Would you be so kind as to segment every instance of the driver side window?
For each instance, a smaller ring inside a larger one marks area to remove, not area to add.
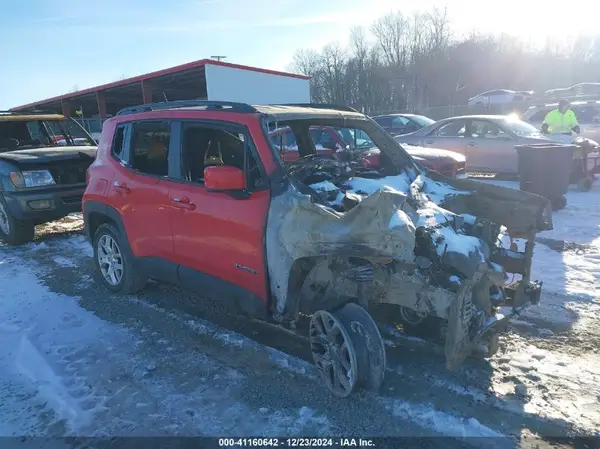
[[[251,143],[243,130],[234,127],[220,126],[211,126],[206,124],[184,123],[182,127],[181,146],[181,159],[182,179],[188,182],[204,184],[204,169],[211,166],[232,166],[244,171],[247,179],[247,184],[250,189],[257,188],[262,176],[262,171],[256,158],[251,150]]]

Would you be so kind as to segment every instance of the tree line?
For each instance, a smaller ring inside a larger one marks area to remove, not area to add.
[[[600,36],[582,36],[567,41],[548,39],[543,46],[535,46],[508,35],[497,36],[475,33],[460,38],[454,37],[446,10],[435,9],[426,13],[418,13],[408,16],[400,12],[390,13],[376,20],[369,28],[357,27],[350,30],[350,44],[346,49],[334,41],[319,50],[301,49],[295,53],[289,70],[311,77],[311,101],[353,106],[367,114],[405,111],[416,111],[435,106],[465,104],[470,97],[491,89],[533,90],[540,93],[548,89],[566,87],[581,82],[600,82]]]

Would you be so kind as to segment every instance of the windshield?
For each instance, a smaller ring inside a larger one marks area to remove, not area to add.
[[[0,152],[11,151],[17,149],[48,147],[73,146],[95,146],[96,144],[81,126],[73,120],[67,119],[61,120],[8,120],[4,121],[0,120]]]
[[[516,119],[506,119],[504,122],[505,127],[510,131],[518,136],[522,137],[535,136],[540,134],[540,130],[529,124],[523,121]]]
[[[411,119],[419,125],[419,126],[424,127],[428,126],[436,122],[428,117],[417,115],[416,116],[412,116]]]

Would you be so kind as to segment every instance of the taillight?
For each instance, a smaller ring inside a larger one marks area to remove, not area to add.
[[[86,185],[89,184],[90,178],[90,172],[89,167],[86,171]]]

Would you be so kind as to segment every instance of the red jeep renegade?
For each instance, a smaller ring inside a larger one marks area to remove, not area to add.
[[[417,166],[401,145],[372,120],[352,109],[323,105],[280,105],[258,106],[228,102],[182,101],[138,106],[122,110],[104,124],[96,160],[88,169],[88,184],[83,203],[86,234],[92,244],[98,280],[115,293],[131,294],[143,288],[147,279],[170,282],[225,301],[246,314],[286,325],[307,335],[313,357],[326,385],[335,395],[346,396],[359,387],[378,389],[384,377],[386,356],[381,336],[371,314],[385,316],[386,320],[413,328],[435,322],[444,340],[447,365],[452,368],[485,343],[491,355],[497,348],[498,332],[514,314],[539,301],[541,284],[529,278],[535,232],[553,228],[547,199],[527,193],[468,180],[450,179]],[[353,151],[333,159],[318,154],[309,130],[316,125],[363,132],[380,152],[380,167],[372,167],[353,159]],[[270,131],[284,127],[293,131],[300,158],[286,163],[269,137]],[[503,235],[526,240],[524,246],[499,244]],[[519,281],[507,283],[507,273],[519,274]]]

